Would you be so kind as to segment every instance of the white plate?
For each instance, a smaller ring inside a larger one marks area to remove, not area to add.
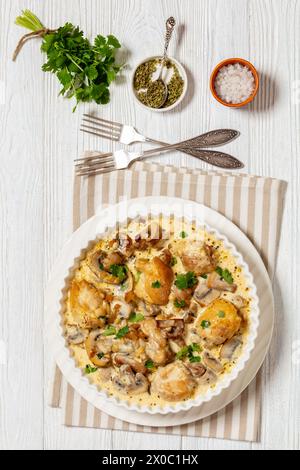
[[[271,339],[273,327],[273,300],[271,286],[266,270],[259,255],[247,237],[231,222],[213,210],[190,201],[185,201],[185,205],[191,205],[201,212],[201,217],[209,225],[214,227],[231,240],[243,255],[256,281],[261,310],[260,323],[255,348],[251,354],[251,359],[238,377],[231,383],[230,387],[224,390],[217,396],[199,406],[186,411],[181,411],[175,414],[160,414],[154,415],[127,410],[110,402],[99,394],[95,387],[91,387],[87,380],[82,380],[81,374],[74,374],[74,361],[67,361],[61,349],[61,335],[57,320],[60,307],[61,289],[64,284],[64,280],[69,274],[67,267],[72,265],[74,259],[91,238],[99,232],[99,223],[106,211],[102,211],[90,219],[77,230],[64,248],[60,258],[55,265],[46,292],[47,330],[49,334],[51,347],[53,347],[57,362],[66,378],[81,396],[98,408],[109,414],[120,419],[137,424],[156,426],[165,426],[183,424],[197,420],[216,412],[230,402],[243,391],[255,376],[265,357]],[[151,197],[128,201],[129,206],[136,209],[137,204],[141,207],[159,205],[167,202],[170,207],[177,204],[182,206],[183,201],[175,198],[155,198]],[[122,203],[118,206],[122,207]]]

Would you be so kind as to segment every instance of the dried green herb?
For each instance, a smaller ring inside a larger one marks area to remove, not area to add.
[[[148,85],[147,92],[147,102],[149,106],[153,108],[157,108],[161,107],[165,100],[166,91],[164,83],[160,80],[156,80],[152,82]]]
[[[161,59],[153,59],[140,65],[137,69],[134,76],[134,89],[136,90],[138,99],[146,106],[155,107],[149,103],[149,92],[148,87],[157,82],[153,76],[161,62]],[[164,66],[169,69],[173,69],[173,73],[167,85],[167,97],[165,102],[162,107],[163,108],[169,107],[179,99],[183,91],[184,82],[175,64],[168,59]],[[155,87],[155,102],[156,104],[158,89],[157,84],[152,86]]]

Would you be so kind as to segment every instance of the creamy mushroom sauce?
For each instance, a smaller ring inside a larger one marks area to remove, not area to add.
[[[247,283],[242,270],[229,250],[211,234],[191,223],[180,221],[180,230],[173,219],[158,218],[150,221],[131,221],[128,226],[108,235],[105,239],[97,240],[75,271],[69,288],[64,315],[65,333],[67,341],[77,364],[92,382],[111,395],[132,403],[154,407],[184,401],[205,393],[209,387],[213,388],[236,364],[247,338],[251,300]]]

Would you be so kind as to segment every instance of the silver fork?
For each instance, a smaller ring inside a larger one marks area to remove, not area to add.
[[[89,157],[85,157],[75,160],[77,162],[75,165],[77,175],[93,175],[100,174],[115,170],[127,168],[133,161],[140,160],[162,152],[183,147],[188,149],[191,144],[197,146],[197,142],[202,139],[202,136],[198,136],[175,144],[166,145],[150,150],[138,152],[129,152],[124,150],[120,150],[110,153],[101,154],[97,153]],[[231,161],[231,168],[241,168],[243,163],[231,156],[222,152],[210,151],[201,149],[202,155],[203,158],[207,157],[207,160],[213,160],[215,165],[219,167],[225,155]]]
[[[80,129],[81,131],[127,145],[138,142],[151,142],[162,146],[170,144],[144,136],[140,133],[132,126],[108,120],[87,114],[84,114],[83,122]],[[199,149],[207,147],[216,147],[228,143],[237,138],[240,134],[238,131],[230,129],[220,129],[208,132],[202,135],[201,142],[199,139],[199,144],[197,148],[178,148],[177,150],[205,161],[206,162],[215,165],[215,155],[212,155],[210,160],[208,151],[204,154]],[[216,166],[229,169],[236,168],[242,168],[241,163],[237,160],[233,160],[233,157],[227,158],[227,154],[224,153],[222,160],[218,159],[218,163]]]

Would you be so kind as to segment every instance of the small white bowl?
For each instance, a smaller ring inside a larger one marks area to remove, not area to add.
[[[169,60],[175,64],[184,82],[183,90],[181,95],[177,101],[171,105],[165,108],[153,108],[142,103],[139,99],[136,91],[134,87],[134,78],[137,68],[141,65],[151,60],[156,59],[161,59],[161,56],[152,56],[147,58],[141,62],[137,65],[133,72],[131,83],[132,90],[135,100],[145,109],[160,113],[169,111],[173,109],[177,106],[182,102],[186,94],[188,85],[188,80],[186,72],[182,64],[172,57],[168,57]]]

